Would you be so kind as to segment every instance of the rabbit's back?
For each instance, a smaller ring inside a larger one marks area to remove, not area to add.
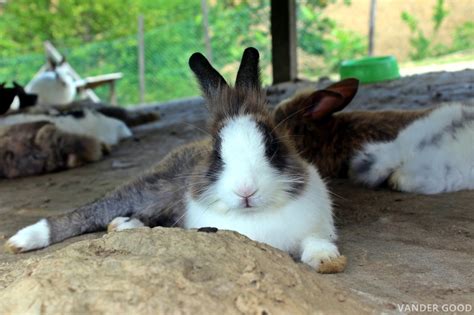
[[[76,167],[86,163],[99,160],[102,156],[102,146],[96,139],[63,132],[53,124],[47,121],[38,121],[18,124],[11,126],[0,128],[0,177],[12,178],[35,175]]]
[[[440,107],[425,117],[414,122],[400,132],[397,138],[390,142],[377,142],[366,145],[356,156],[352,162],[351,171],[355,179],[371,186],[375,186],[388,179],[389,185],[397,190],[429,194],[467,189],[474,189],[474,108],[457,104]]]
[[[121,140],[129,137],[133,134],[128,127],[122,121],[108,117],[92,110],[81,110],[65,114],[56,115],[34,114],[20,114],[10,115],[0,118],[0,126],[7,126],[20,123],[40,121],[48,121],[53,123],[62,131],[95,138],[108,145],[115,145]]]
[[[30,93],[38,95],[37,105],[60,105],[72,103],[76,94],[76,88],[74,80],[66,73],[56,70],[59,72],[48,71],[41,74],[33,80],[27,90]]]

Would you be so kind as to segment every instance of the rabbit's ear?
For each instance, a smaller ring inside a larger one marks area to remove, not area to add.
[[[13,83],[14,87],[17,92],[17,93],[24,94],[25,92],[24,87],[16,82],[17,81],[13,81]]]
[[[0,82],[0,89],[3,89],[5,86],[6,82],[2,82],[1,84]]]
[[[258,50],[252,47],[248,47],[244,51],[239,69],[237,74],[235,86],[239,88],[252,89],[256,90],[260,88],[261,84],[260,79],[259,58],[259,54]]]
[[[208,97],[213,96],[220,87],[227,86],[227,84],[223,77],[220,75],[218,71],[214,69],[207,59],[200,53],[196,52],[190,57],[189,61],[189,65],[191,69],[194,73],[199,82],[202,92]]]
[[[340,109],[342,109],[349,104],[356,94],[358,90],[359,84],[359,80],[354,78],[348,78],[331,85],[325,88],[325,90],[333,91],[334,92],[338,93],[343,97],[344,101],[343,107]]]
[[[359,81],[356,79],[349,78],[333,84],[322,90],[317,91],[313,93],[304,101],[308,109],[305,115],[317,120],[323,119],[329,117],[334,113],[342,110],[351,102],[358,90]]]

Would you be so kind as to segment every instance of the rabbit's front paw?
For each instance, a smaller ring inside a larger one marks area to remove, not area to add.
[[[15,254],[45,247],[50,244],[50,229],[46,219],[43,219],[32,225],[26,227],[20,230],[7,241],[5,245],[5,249],[10,252]]]
[[[136,228],[140,227],[144,227],[144,224],[139,220],[135,218],[125,217],[116,217],[116,218],[112,220],[109,224],[107,228],[107,232],[121,231],[123,230]]]
[[[347,262],[347,258],[339,254],[339,252],[335,244],[327,240],[310,237],[303,242],[303,251],[301,257],[301,261],[316,269],[317,272],[322,273],[337,273],[341,272],[345,269]]]

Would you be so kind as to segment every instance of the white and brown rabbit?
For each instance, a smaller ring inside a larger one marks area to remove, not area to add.
[[[305,90],[298,93],[293,97],[278,104],[274,112],[275,123],[288,130],[302,157],[316,165],[322,176],[335,177],[347,177],[350,160],[358,150],[362,149],[364,144],[374,141],[385,141],[392,140],[398,135],[399,131],[415,120],[428,114],[432,109],[408,111],[387,110],[379,111],[363,111],[341,112],[351,101],[357,92],[359,82],[355,79],[347,79],[329,86],[321,90]]]
[[[362,149],[358,151],[352,159],[349,173],[354,180],[372,187],[377,186],[387,181],[390,187],[399,191],[431,194],[469,189],[474,189],[474,107],[457,104],[453,104],[436,108],[427,115],[415,121],[402,130],[394,140],[373,142],[365,144]]]
[[[199,52],[190,57],[189,63],[199,82],[212,116],[209,126],[210,138],[180,148],[168,155],[149,172],[100,199],[64,215],[47,218],[20,230],[7,241],[6,247],[14,252],[23,252],[43,247],[80,234],[102,230],[120,230],[143,226],[178,226],[186,228],[212,227],[237,231],[254,240],[266,243],[297,256],[320,272],[338,272],[343,270],[346,262],[345,257],[340,255],[335,243],[336,235],[329,193],[317,170],[298,156],[293,145],[285,135],[284,129],[276,127],[269,112],[259,77],[259,54],[255,48],[247,48],[244,52],[234,87],[229,86],[223,78]]]
[[[55,124],[56,127],[64,132],[95,138],[100,142],[110,146],[116,145],[121,140],[132,136],[132,132],[125,123],[117,119],[106,116],[94,110],[86,109],[71,109],[63,111],[58,111],[54,110],[50,113],[37,114],[25,112],[13,113],[0,117],[0,127],[10,126],[23,123],[41,121],[48,121]]]
[[[102,159],[102,146],[100,142],[93,138],[67,133],[60,130],[53,124],[47,121],[39,121],[13,125],[5,128],[0,128],[0,178],[12,178],[35,175],[77,167],[87,163]]]

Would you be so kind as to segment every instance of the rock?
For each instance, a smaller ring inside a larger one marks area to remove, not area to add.
[[[340,287],[330,275],[320,275],[307,266],[293,261],[287,254],[263,244],[254,242],[237,233],[226,231],[214,233],[200,233],[188,230],[165,228],[141,228],[108,234],[99,239],[80,241],[42,257],[35,257],[0,266],[0,307],[0,314],[132,314],[308,314],[365,313],[374,312],[374,305]]]

